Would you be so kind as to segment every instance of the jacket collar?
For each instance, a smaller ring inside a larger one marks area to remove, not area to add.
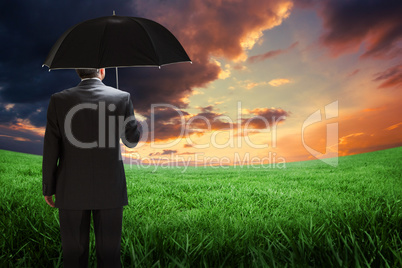
[[[98,86],[103,85],[105,84],[101,81],[97,79],[88,79],[81,81],[78,86]]]

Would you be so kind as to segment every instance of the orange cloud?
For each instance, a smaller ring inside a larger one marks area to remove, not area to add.
[[[31,122],[27,119],[22,119],[18,118],[16,124],[11,125],[10,128],[10,129],[23,131],[24,132],[31,132],[39,136],[42,136],[43,138],[45,131],[45,127],[37,127],[31,124]]]
[[[8,135],[4,135],[0,134],[0,137],[3,137],[12,139],[18,141],[27,141],[31,142],[33,141],[27,138],[12,136]]]
[[[369,108],[364,109],[363,112],[370,112],[383,110],[387,107],[382,106],[384,107]]]
[[[282,78],[277,78],[279,79],[274,79],[268,82],[269,85],[276,87],[286,84],[291,83],[292,81],[288,79]]]
[[[395,124],[386,128],[386,130],[393,130],[401,126],[402,126],[402,122]]]
[[[207,58],[211,55],[224,57],[231,60],[243,60],[247,57],[245,51],[251,49],[259,40],[262,36],[262,32],[281,24],[283,20],[289,16],[293,3],[288,0],[264,0],[242,1],[216,1],[190,0],[182,4],[179,8],[169,2],[158,2],[154,4],[149,4],[150,1],[136,1],[136,10],[148,17],[154,19],[164,25],[173,32],[184,45],[185,48],[189,51],[190,57],[196,60]]]
[[[5,110],[8,111],[12,109],[13,107],[14,109],[15,104],[14,103],[10,103],[5,105],[4,106]]]
[[[231,66],[228,64],[225,65],[225,70],[224,70],[221,68],[222,64],[218,61],[215,59],[210,60],[215,63],[220,69],[220,71],[218,75],[218,78],[223,80],[229,77],[230,77],[231,73],[230,68],[231,70]]]
[[[349,155],[381,150],[395,147],[402,146],[402,122],[400,122],[400,114],[402,114],[402,108],[399,103],[399,99],[384,106],[370,108],[350,114],[344,115],[341,110],[338,118],[334,118],[327,121],[323,121],[312,125],[306,128],[304,135],[306,145],[323,154],[327,151],[331,152],[332,147],[326,149],[327,124],[332,123],[338,123],[338,150],[339,156]],[[278,128],[277,141],[277,147],[274,148],[278,155],[285,157],[287,162],[314,159],[303,145],[301,138],[301,129],[295,129],[292,134],[281,133],[281,128]]]
[[[239,81],[238,84],[242,87],[248,90],[250,90],[254,88],[254,87],[267,85],[269,83],[265,82],[254,82],[250,80],[245,80],[243,81]]]
[[[368,152],[395,147],[402,145],[402,128],[398,128],[396,122],[400,122],[400,115],[402,110],[397,100],[386,105],[386,108],[380,107],[376,107],[368,111],[367,109],[350,115],[344,119],[340,115],[339,120],[339,138],[340,136],[339,151],[339,155],[347,155]],[[393,133],[386,129],[388,128],[393,128]]]
[[[339,144],[341,145],[345,145],[349,143],[350,143],[350,139],[356,137],[363,135],[365,134],[361,132],[359,133],[354,133],[344,136],[340,138],[339,139]]]

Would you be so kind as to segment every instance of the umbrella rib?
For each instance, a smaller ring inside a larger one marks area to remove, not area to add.
[[[102,54],[103,55],[101,52],[103,41],[105,37],[106,27],[107,29],[107,23],[104,24],[104,25],[102,34],[101,39],[99,44],[98,55],[99,60],[97,65],[98,65],[99,68],[102,68],[101,63],[103,60]]]
[[[154,52],[157,58],[159,68],[161,66],[160,59],[160,58],[156,51],[156,47],[153,41],[148,32],[144,26],[141,22],[132,17],[133,18],[129,18],[135,21],[138,25],[140,25],[146,34],[148,38],[152,45],[153,49]]]

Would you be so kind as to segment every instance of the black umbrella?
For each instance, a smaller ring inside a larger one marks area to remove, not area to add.
[[[182,46],[172,33],[163,26],[158,23],[148,19],[143,18],[118,16],[113,15],[89,20],[78,24],[70,28],[59,38],[50,51],[43,65],[49,66],[49,70],[55,69],[98,68],[105,68],[116,67],[116,82],[118,88],[117,67],[142,66],[160,66],[173,63],[182,62],[192,62]]]

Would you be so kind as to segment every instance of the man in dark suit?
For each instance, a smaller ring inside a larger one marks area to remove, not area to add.
[[[47,203],[51,206],[59,209],[60,228],[63,252],[63,259],[64,267],[87,267],[88,263],[90,222],[92,213],[94,224],[96,250],[98,267],[120,267],[120,252],[123,206],[128,204],[125,173],[120,148],[120,137],[125,145],[131,148],[138,144],[140,137],[140,131],[134,116],[133,106],[129,93],[105,85],[101,82],[105,76],[105,69],[76,69],[78,74],[82,80],[78,86],[56,93],[51,96],[47,112],[47,122],[44,142],[42,171],[43,175],[43,194]]]

